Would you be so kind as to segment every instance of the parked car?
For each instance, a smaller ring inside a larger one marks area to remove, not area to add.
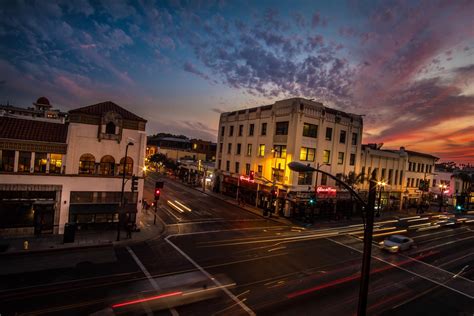
[[[383,249],[384,249],[392,253],[396,253],[397,252],[409,249],[414,245],[414,240],[408,237],[401,235],[392,235],[390,236],[384,240],[383,245]]]

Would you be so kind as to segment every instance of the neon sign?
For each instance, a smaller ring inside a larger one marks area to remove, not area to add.
[[[249,176],[245,176],[241,175],[239,178],[240,181],[243,181],[253,183],[255,182],[254,179],[253,179]]]
[[[319,186],[316,188],[316,192],[318,196],[331,196],[335,197],[336,195],[337,190],[335,188],[323,186]]]

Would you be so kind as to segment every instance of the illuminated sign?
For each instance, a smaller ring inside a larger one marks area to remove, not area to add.
[[[241,175],[239,179],[241,180],[239,181],[244,181],[252,183],[256,182],[253,180],[255,179],[253,179],[249,176],[245,176]]]
[[[334,196],[335,198],[337,190],[334,188],[326,186],[318,186],[316,189],[316,194],[317,192],[318,196]]]

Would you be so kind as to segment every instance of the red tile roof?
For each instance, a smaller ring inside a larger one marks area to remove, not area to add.
[[[119,114],[125,119],[138,121],[142,121],[146,122],[146,120],[128,111],[114,103],[110,101],[107,101],[80,108],[69,111],[70,114],[78,114],[82,113],[92,115],[97,115],[101,116],[104,113],[111,111],[117,112]]]
[[[7,139],[14,139],[35,141],[59,143],[66,143],[68,128],[68,124],[46,122],[40,121],[7,117],[0,116],[0,138]]]

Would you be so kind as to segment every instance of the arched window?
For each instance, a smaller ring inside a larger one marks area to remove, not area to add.
[[[116,127],[114,123],[112,122],[110,122],[106,124],[106,134],[116,134]]]
[[[133,169],[133,160],[132,158],[127,156],[127,161],[125,165],[125,169],[126,175],[132,175]],[[120,160],[120,163],[119,172],[121,176],[123,173],[123,166],[125,161],[125,157]]]
[[[93,155],[89,154],[84,154],[80,157],[79,168],[79,174],[95,174],[95,158]]]
[[[100,162],[100,174],[103,175],[114,175],[115,165],[115,161],[113,157],[109,155],[103,156]]]

